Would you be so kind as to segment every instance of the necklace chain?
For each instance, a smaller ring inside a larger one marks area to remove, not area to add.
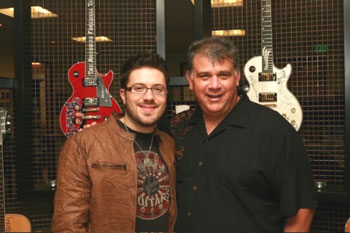
[[[137,143],[136,138],[135,136],[135,141],[134,141],[135,143],[138,147],[142,153],[146,155],[145,159],[148,159],[150,151],[152,148],[154,137],[154,132],[152,135],[151,142],[149,146],[147,154],[144,153],[142,147]],[[123,123],[124,125],[125,130],[129,133],[130,133],[125,123]]]

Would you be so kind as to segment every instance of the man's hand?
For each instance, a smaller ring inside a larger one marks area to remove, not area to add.
[[[312,221],[315,211],[314,209],[304,208],[300,208],[296,214],[287,218],[285,224],[284,228],[284,232],[309,232],[310,230],[311,225]]]

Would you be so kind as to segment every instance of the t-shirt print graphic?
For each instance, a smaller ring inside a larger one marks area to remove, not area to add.
[[[161,157],[156,153],[152,151],[149,152],[148,157],[146,151],[139,151],[135,153],[138,172],[137,187],[137,206],[136,217],[146,220],[151,220],[156,219],[160,217],[165,213],[166,213],[169,207],[170,187],[169,175],[165,164]]]

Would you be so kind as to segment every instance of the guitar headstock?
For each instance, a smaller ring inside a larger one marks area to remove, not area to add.
[[[3,136],[4,134],[8,134],[10,131],[10,115],[7,114],[7,110],[2,107],[0,107],[0,145],[4,144],[3,143]]]

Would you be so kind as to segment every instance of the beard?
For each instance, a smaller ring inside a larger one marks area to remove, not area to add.
[[[157,109],[156,114],[147,116],[148,115],[143,115],[137,111],[137,104],[134,108],[126,102],[126,106],[125,113],[127,116],[133,123],[143,127],[152,127],[156,126],[158,121],[163,114],[165,110],[165,107],[162,111],[160,106],[157,106]],[[152,103],[146,103],[149,104],[154,104],[153,100]]]

